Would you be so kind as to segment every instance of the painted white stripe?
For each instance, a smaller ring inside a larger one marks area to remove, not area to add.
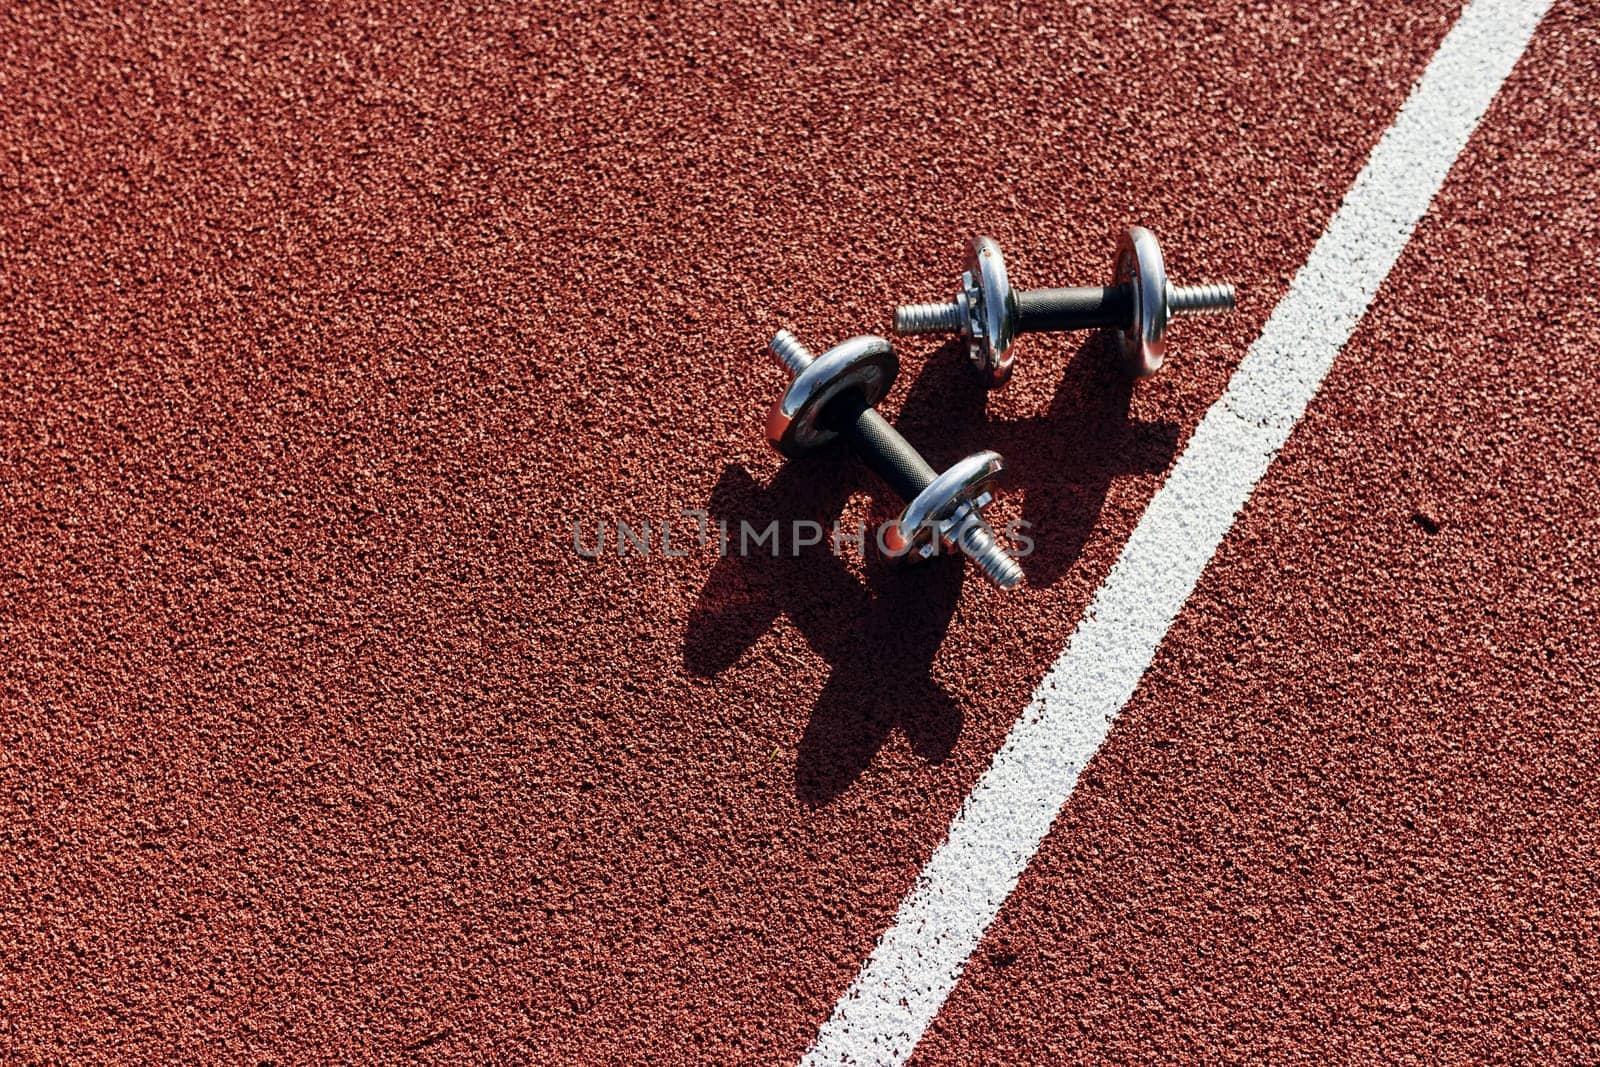
[[[840,999],[804,1064],[903,1064],[943,1004],[981,937],[1016,884],[1145,671],[1215,550],[1310,402],[1548,7],[1548,0],[1474,0],[1460,15],[1221,397],[1205,417],[1136,528],[1063,653],[956,816],[945,843],[934,853],[856,980]]]

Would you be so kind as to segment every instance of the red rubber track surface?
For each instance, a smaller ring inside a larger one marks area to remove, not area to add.
[[[1283,454],[1220,550],[1152,668],[913,1062],[1061,1063],[1118,1061],[1467,1063],[1600,1061],[1600,865],[1600,799],[1592,764],[1600,745],[1600,644],[1593,621],[1600,590],[1599,403],[1587,362],[1600,337],[1586,263],[1600,239],[1593,196],[1577,195],[1600,163],[1598,24],[1558,7],[1533,41]]]
[[[803,6],[529,11],[158,6],[135,15],[14,5],[0,14],[0,1041],[6,1059],[784,1062],[810,1042],[1066,638],[1188,434],[1223,386],[1457,12],[1453,4],[1191,5],[1158,11]],[[1136,696],[916,1056],[922,1063],[1017,1059],[1593,1058],[1578,1042],[1595,1009],[1594,751],[1597,407],[1587,370],[1600,319],[1583,267],[1595,242],[1595,18],[1568,2],[1549,17],[1311,411],[1208,571]],[[834,455],[784,466],[761,439],[761,418],[783,378],[761,345],[783,323],[817,346],[884,327],[893,301],[946,296],[966,236],[992,233],[1024,286],[1103,278],[1117,227],[1136,220],[1156,230],[1178,279],[1241,281],[1238,315],[1180,324],[1164,374],[1130,387],[1099,340],[1024,338],[1014,384],[985,399],[952,345],[902,343],[902,383],[884,407],[937,467],[992,446],[1013,469],[997,516],[1031,520],[1038,545],[1019,595],[992,592],[950,559],[908,574],[815,550],[796,560],[576,557],[571,524],[705,508],[735,521],[883,514],[871,475]]]

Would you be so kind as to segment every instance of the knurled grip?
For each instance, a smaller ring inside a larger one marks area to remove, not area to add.
[[[935,479],[936,472],[893,426],[868,404],[859,389],[848,389],[830,401],[822,414],[829,426],[847,438],[868,466],[905,501],[910,502]]]
[[[1105,328],[1126,328],[1131,325],[1133,314],[1133,295],[1131,287],[1126,284],[1100,287],[1077,287],[1042,289],[1018,292],[1015,332],[1020,333],[1066,331]]]

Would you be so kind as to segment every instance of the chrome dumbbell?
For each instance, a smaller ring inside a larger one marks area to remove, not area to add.
[[[1235,307],[1235,288],[1230,284],[1175,286],[1168,280],[1159,243],[1151,231],[1134,225],[1117,242],[1112,285],[1019,291],[1011,288],[1000,247],[990,238],[978,236],[971,243],[956,297],[949,302],[903,305],[894,310],[894,331],[900,335],[958,333],[968,339],[969,355],[990,389],[1008,382],[1013,368],[1012,342],[1019,334],[1109,328],[1117,333],[1130,373],[1143,377],[1160,369],[1165,355],[1167,325],[1176,316],[1222,313]]]
[[[985,451],[967,457],[940,474],[873,407],[893,386],[899,363],[888,340],[872,336],[853,337],[816,358],[790,331],[780,330],[768,345],[794,378],[767,416],[766,431],[769,442],[784,455],[798,458],[843,436],[868,466],[908,504],[882,541],[892,556],[929,557],[943,548],[955,548],[969,556],[992,583],[1008,590],[1023,580],[1022,568],[1008,553],[982,515],[993,498],[990,485],[1004,468],[1000,455]]]

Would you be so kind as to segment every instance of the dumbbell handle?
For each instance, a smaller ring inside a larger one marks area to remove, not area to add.
[[[1134,311],[1134,294],[1131,286],[1125,283],[1111,286],[1038,289],[1017,292],[1016,333],[1067,331],[1106,328],[1128,328],[1132,323]]]
[[[906,502],[913,500],[935,479],[936,472],[897,430],[880,414],[868,404],[859,389],[848,389],[830,401],[822,414],[829,427],[847,438],[863,461]]]

